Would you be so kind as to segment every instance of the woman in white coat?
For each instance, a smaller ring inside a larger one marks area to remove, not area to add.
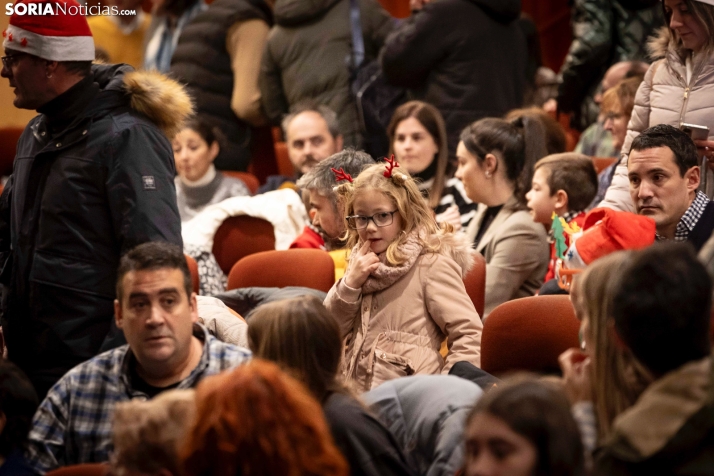
[[[627,173],[627,159],[632,141],[641,131],[658,124],[668,124],[678,127],[683,123],[696,124],[710,128],[708,139],[696,141],[698,147],[709,160],[709,168],[713,167],[712,152],[714,148],[714,0],[663,0],[663,6],[668,26],[661,29],[650,45],[652,56],[662,58],[651,65],[637,93],[633,112],[628,127],[628,132],[621,151],[622,158],[612,182],[601,205],[620,210],[634,211],[634,205],[630,197]],[[701,181],[707,184],[705,191],[710,198],[714,196],[714,175],[708,170],[708,179]]]

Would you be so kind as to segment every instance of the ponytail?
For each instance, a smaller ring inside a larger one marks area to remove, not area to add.
[[[467,150],[481,163],[487,154],[498,151],[502,157],[501,165],[505,167],[505,176],[514,186],[514,195],[518,202],[519,207],[524,207],[526,202],[525,195],[529,189],[535,163],[541,158],[547,155],[545,143],[545,128],[537,119],[523,116],[518,116],[510,122],[499,118],[486,118],[475,122],[464,129],[460,138]]]
[[[541,121],[535,118],[526,116],[518,116],[511,121],[511,124],[518,129],[522,136],[524,145],[523,154],[524,159],[522,168],[516,181],[514,194],[521,205],[525,205],[527,201],[525,197],[530,188],[536,162],[548,154],[546,146],[545,133],[545,129]]]

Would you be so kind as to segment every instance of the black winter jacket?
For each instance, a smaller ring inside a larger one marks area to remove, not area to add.
[[[171,72],[174,77],[186,85],[195,102],[197,114],[206,122],[222,131],[225,141],[214,164],[221,170],[246,170],[251,159],[250,152],[251,131],[249,125],[237,117],[231,107],[231,101],[234,85],[234,74],[231,63],[231,58],[226,47],[226,37],[230,28],[236,23],[257,19],[264,21],[268,26],[272,25],[272,12],[263,0],[217,0],[212,2],[208,9],[199,13],[182,31],[171,60]]]
[[[49,123],[45,113],[32,119],[19,139],[13,173],[0,199],[0,250],[3,266],[0,279],[5,286],[5,302],[2,324],[10,358],[26,372],[42,397],[49,387],[67,371],[100,352],[113,322],[116,275],[120,255],[144,241],[161,240],[182,245],[181,232],[174,182],[175,170],[172,149],[167,137],[146,115],[137,112],[132,106],[143,111],[169,129],[174,129],[191,109],[187,96],[178,85],[155,74],[135,73],[127,65],[95,66],[93,75],[41,108],[50,107],[54,101],[78,100],[60,110],[73,109],[79,101],[83,106],[71,116]]]
[[[460,132],[469,124],[484,117],[503,115],[511,109],[521,107],[523,100],[523,91],[526,83],[527,47],[524,33],[515,20],[520,16],[521,0],[438,0],[430,3],[407,20],[388,37],[381,55],[381,62],[385,76],[394,85],[410,88],[416,98],[431,103],[439,109],[446,121],[450,154],[454,155]]]

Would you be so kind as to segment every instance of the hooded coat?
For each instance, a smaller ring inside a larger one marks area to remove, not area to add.
[[[630,120],[627,133],[621,152],[621,159],[603,201],[600,205],[619,210],[634,212],[635,208],[629,193],[629,180],[627,174],[627,159],[632,142],[645,129],[660,124],[668,124],[678,128],[682,122],[709,127],[710,141],[714,135],[714,52],[703,52],[695,57],[692,62],[692,74],[688,83],[685,60],[687,52],[669,47],[671,32],[667,27],[661,29],[658,36],[650,44],[651,56],[662,58],[651,65],[636,94],[635,103]],[[714,197],[714,176],[707,170],[708,181],[706,193],[710,198]]]
[[[350,23],[350,0],[277,0],[274,9],[275,26],[271,31],[262,60],[260,86],[264,110],[270,121],[277,124],[293,105],[306,100],[314,100],[331,108],[337,114],[340,132],[343,136],[345,146],[359,147],[361,142],[356,105],[350,89],[350,72],[352,61],[352,37]],[[394,21],[376,0],[359,0],[366,61],[376,58]]]
[[[454,155],[461,131],[472,122],[485,117],[500,117],[510,110],[522,106],[524,89],[526,84],[527,52],[526,37],[516,21],[520,16],[521,0],[440,0],[430,2],[421,10],[413,15],[388,37],[380,58],[384,74],[390,83],[410,89],[415,97],[436,106],[444,117],[448,134],[450,154]]]
[[[430,374],[447,373],[456,362],[467,361],[480,367],[481,320],[465,290],[463,278],[473,264],[473,251],[462,234],[448,233],[440,236],[441,244],[439,251],[430,253],[410,237],[402,250],[409,256],[405,264],[395,267],[386,265],[385,252],[379,255],[382,264],[359,290],[349,288],[341,278],[330,290],[324,304],[338,322],[342,337],[348,339],[343,371],[346,377],[355,381],[361,390],[368,391],[385,381],[414,374]],[[445,360],[439,353],[444,338],[448,338],[448,353]],[[425,240],[433,243],[438,237],[428,236]]]
[[[120,333],[109,331],[113,324],[116,277],[120,256],[142,242],[159,240],[182,245],[181,230],[174,183],[175,170],[172,149],[168,139],[191,110],[190,101],[181,86],[157,73],[135,72],[127,65],[93,65],[90,76],[40,109],[73,98],[77,100],[59,110],[78,109],[54,128],[46,114],[40,114],[30,121],[19,140],[12,174],[0,198],[0,280],[5,287],[2,326],[10,358],[26,372],[41,396],[66,372],[76,365],[121,342],[113,339]]]

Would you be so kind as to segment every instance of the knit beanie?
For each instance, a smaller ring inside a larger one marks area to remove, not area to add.
[[[86,19],[78,3],[74,0],[22,0],[14,4],[13,13],[10,18],[8,27],[3,33],[3,48],[36,56],[49,61],[93,61],[95,57],[94,41]]]
[[[655,239],[656,227],[655,222],[651,218],[627,212],[619,211],[607,208],[596,208],[588,213],[583,224],[583,232],[579,237],[575,237],[565,256],[564,267],[570,269],[584,268],[589,264],[599,258],[619,250],[638,249],[644,248],[653,244]]]

